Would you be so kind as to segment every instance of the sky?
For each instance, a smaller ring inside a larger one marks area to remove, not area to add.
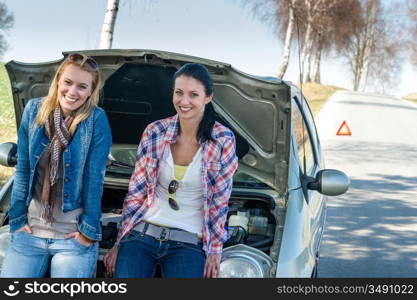
[[[113,45],[113,49],[154,49],[193,55],[232,64],[232,66],[246,73],[264,76],[276,76],[282,57],[282,42],[268,25],[253,17],[247,8],[242,7],[237,0],[121,0],[115,27]],[[98,47],[101,28],[104,18],[107,0],[2,0],[16,17],[14,27],[5,35],[10,49],[1,57],[4,62],[12,60],[31,63],[61,59],[63,51],[94,49]],[[336,56],[328,59],[321,66],[321,83],[350,89],[352,80],[347,64]],[[401,79],[399,85],[389,92],[395,95],[404,95],[417,92],[417,86],[415,82],[417,75],[415,69],[405,62],[403,72],[399,75]],[[288,70],[283,79],[298,82],[298,60],[294,48]]]

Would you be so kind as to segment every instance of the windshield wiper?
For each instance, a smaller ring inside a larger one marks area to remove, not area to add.
[[[120,168],[133,169],[135,168],[135,166],[127,163],[122,162],[112,159],[107,159],[106,163],[106,167],[110,167],[112,166]]]
[[[240,181],[236,181],[232,183],[234,184],[234,186],[239,187],[243,187],[260,188],[264,188],[269,186],[265,184],[260,182],[256,182]]]

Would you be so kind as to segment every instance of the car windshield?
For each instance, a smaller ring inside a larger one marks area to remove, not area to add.
[[[114,145],[109,156],[106,172],[107,176],[126,177],[130,178],[132,172],[133,172],[135,164],[137,148],[130,145]],[[266,188],[269,186],[257,179],[248,174],[241,172],[236,172],[233,178],[233,185],[236,187],[264,188]]]
[[[110,153],[108,159],[107,163],[106,174],[111,176],[114,175],[119,175],[123,176],[130,177],[134,169],[136,158],[136,154],[137,148],[132,145],[113,145]]]

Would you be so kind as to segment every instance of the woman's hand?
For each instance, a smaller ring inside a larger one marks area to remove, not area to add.
[[[32,234],[33,232],[29,225],[27,224],[23,226],[22,227],[15,231],[16,232],[26,231],[28,234]]]
[[[94,240],[92,240],[86,237],[79,232],[77,231],[75,232],[71,232],[73,233],[66,234],[65,238],[73,238],[78,242],[83,245],[87,247],[91,245],[96,241]]]
[[[104,257],[103,260],[106,270],[108,276],[111,277],[113,276],[115,272],[115,268],[116,260],[118,252],[118,247],[114,245]]]
[[[220,263],[222,255],[220,254],[209,254],[206,259],[206,261],[204,271],[204,277],[207,278],[214,278],[218,277],[220,268]]]

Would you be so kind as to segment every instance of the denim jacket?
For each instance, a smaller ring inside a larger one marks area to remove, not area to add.
[[[62,209],[64,213],[83,207],[83,211],[78,220],[78,230],[85,236],[93,240],[101,240],[102,236],[100,223],[101,211],[101,200],[106,163],[112,142],[110,127],[104,111],[96,106],[88,118],[79,123],[69,145],[63,152],[63,164]],[[35,173],[37,164],[43,152],[47,150],[49,140],[46,135],[44,126],[38,126],[35,122],[42,98],[37,98],[29,101],[24,110],[18,134],[18,162],[16,167],[9,214],[10,231],[13,232],[28,223],[27,216],[28,207],[32,197]]]

